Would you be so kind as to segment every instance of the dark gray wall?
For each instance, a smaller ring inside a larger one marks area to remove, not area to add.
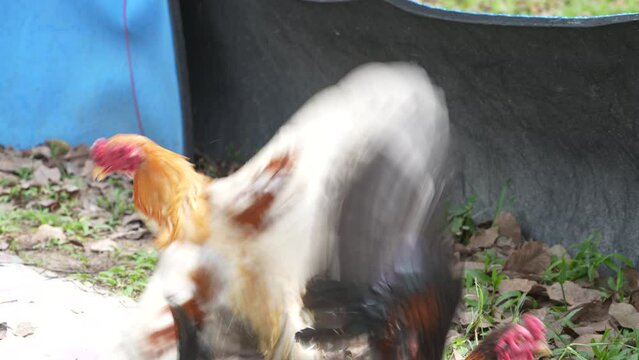
[[[513,208],[524,225],[524,234],[544,241],[570,243],[584,238],[591,230],[601,230],[606,239],[604,249],[624,252],[635,260],[639,257],[639,190],[639,22],[623,21],[633,17],[609,19],[619,24],[589,28],[607,21],[578,22],[509,18],[501,24],[475,24],[419,16],[379,0],[319,4],[293,0],[183,0],[181,6],[188,62],[195,148],[214,157],[229,157],[231,146],[247,157],[264,144],[285,120],[317,90],[333,83],[354,67],[366,62],[404,60],[420,62],[446,94],[450,115],[465,158],[457,192],[458,199],[475,193],[480,198],[479,209],[493,203],[508,178],[517,201]],[[499,23],[501,17],[474,17],[478,22]],[[394,3],[416,7],[398,0]]]

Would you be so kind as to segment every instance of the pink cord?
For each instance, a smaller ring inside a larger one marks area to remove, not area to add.
[[[144,135],[144,131],[138,102],[137,98],[132,58],[129,36],[127,21],[127,0],[123,0],[123,20],[125,40],[127,55],[130,82],[134,107],[135,109],[137,122],[140,134]]]

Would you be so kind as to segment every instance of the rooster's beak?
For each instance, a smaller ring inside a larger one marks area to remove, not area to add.
[[[535,350],[534,354],[535,354],[537,358],[546,357],[550,357],[552,356],[552,352],[549,347],[545,342],[540,342]]]
[[[104,167],[97,165],[96,164],[94,168],[92,171],[92,176],[94,180],[101,181],[108,175],[108,169]]]

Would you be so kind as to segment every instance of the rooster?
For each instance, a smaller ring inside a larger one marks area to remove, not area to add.
[[[164,248],[177,238],[188,239],[192,242],[201,243],[205,241],[209,233],[207,217],[209,211],[205,191],[211,179],[194,171],[193,165],[184,157],[158,145],[144,136],[128,134],[114,135],[109,140],[97,139],[92,147],[92,156],[96,162],[93,172],[94,179],[101,180],[110,173],[116,171],[131,175],[133,179],[133,195],[135,208],[157,227],[158,231],[155,243],[158,248]]]
[[[211,179],[196,172],[188,160],[163,148],[142,136],[124,134],[97,140],[92,147],[96,178],[102,178],[113,172],[124,172],[133,176],[135,207],[159,227],[156,243],[162,250],[160,260],[140,302],[142,311],[125,343],[127,357],[137,359],[165,358],[200,359],[240,354],[245,349],[249,358],[284,359],[322,359],[325,355],[317,340],[324,330],[355,336],[365,334],[369,340],[372,357],[384,359],[441,359],[447,331],[460,298],[461,283],[458,270],[452,266],[451,245],[444,237],[445,219],[443,208],[447,185],[454,169],[450,148],[449,124],[443,96],[419,66],[402,63],[372,63],[357,68],[336,84],[315,95],[279,130],[272,140],[237,172],[225,178]],[[322,328],[317,318],[319,304],[324,303],[345,310],[340,324]],[[505,330],[506,341],[499,337],[492,349],[514,349],[521,337]],[[499,357],[494,359],[527,359],[527,357]]]

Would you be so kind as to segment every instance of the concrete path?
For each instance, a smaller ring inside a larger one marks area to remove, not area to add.
[[[0,252],[0,325],[6,324],[6,334],[2,335],[4,326],[0,326],[0,360],[37,360],[44,359],[67,360],[85,360],[112,359],[114,346],[120,338],[121,332],[136,305],[133,300],[101,291],[55,275],[37,268],[22,265],[17,257]]]

